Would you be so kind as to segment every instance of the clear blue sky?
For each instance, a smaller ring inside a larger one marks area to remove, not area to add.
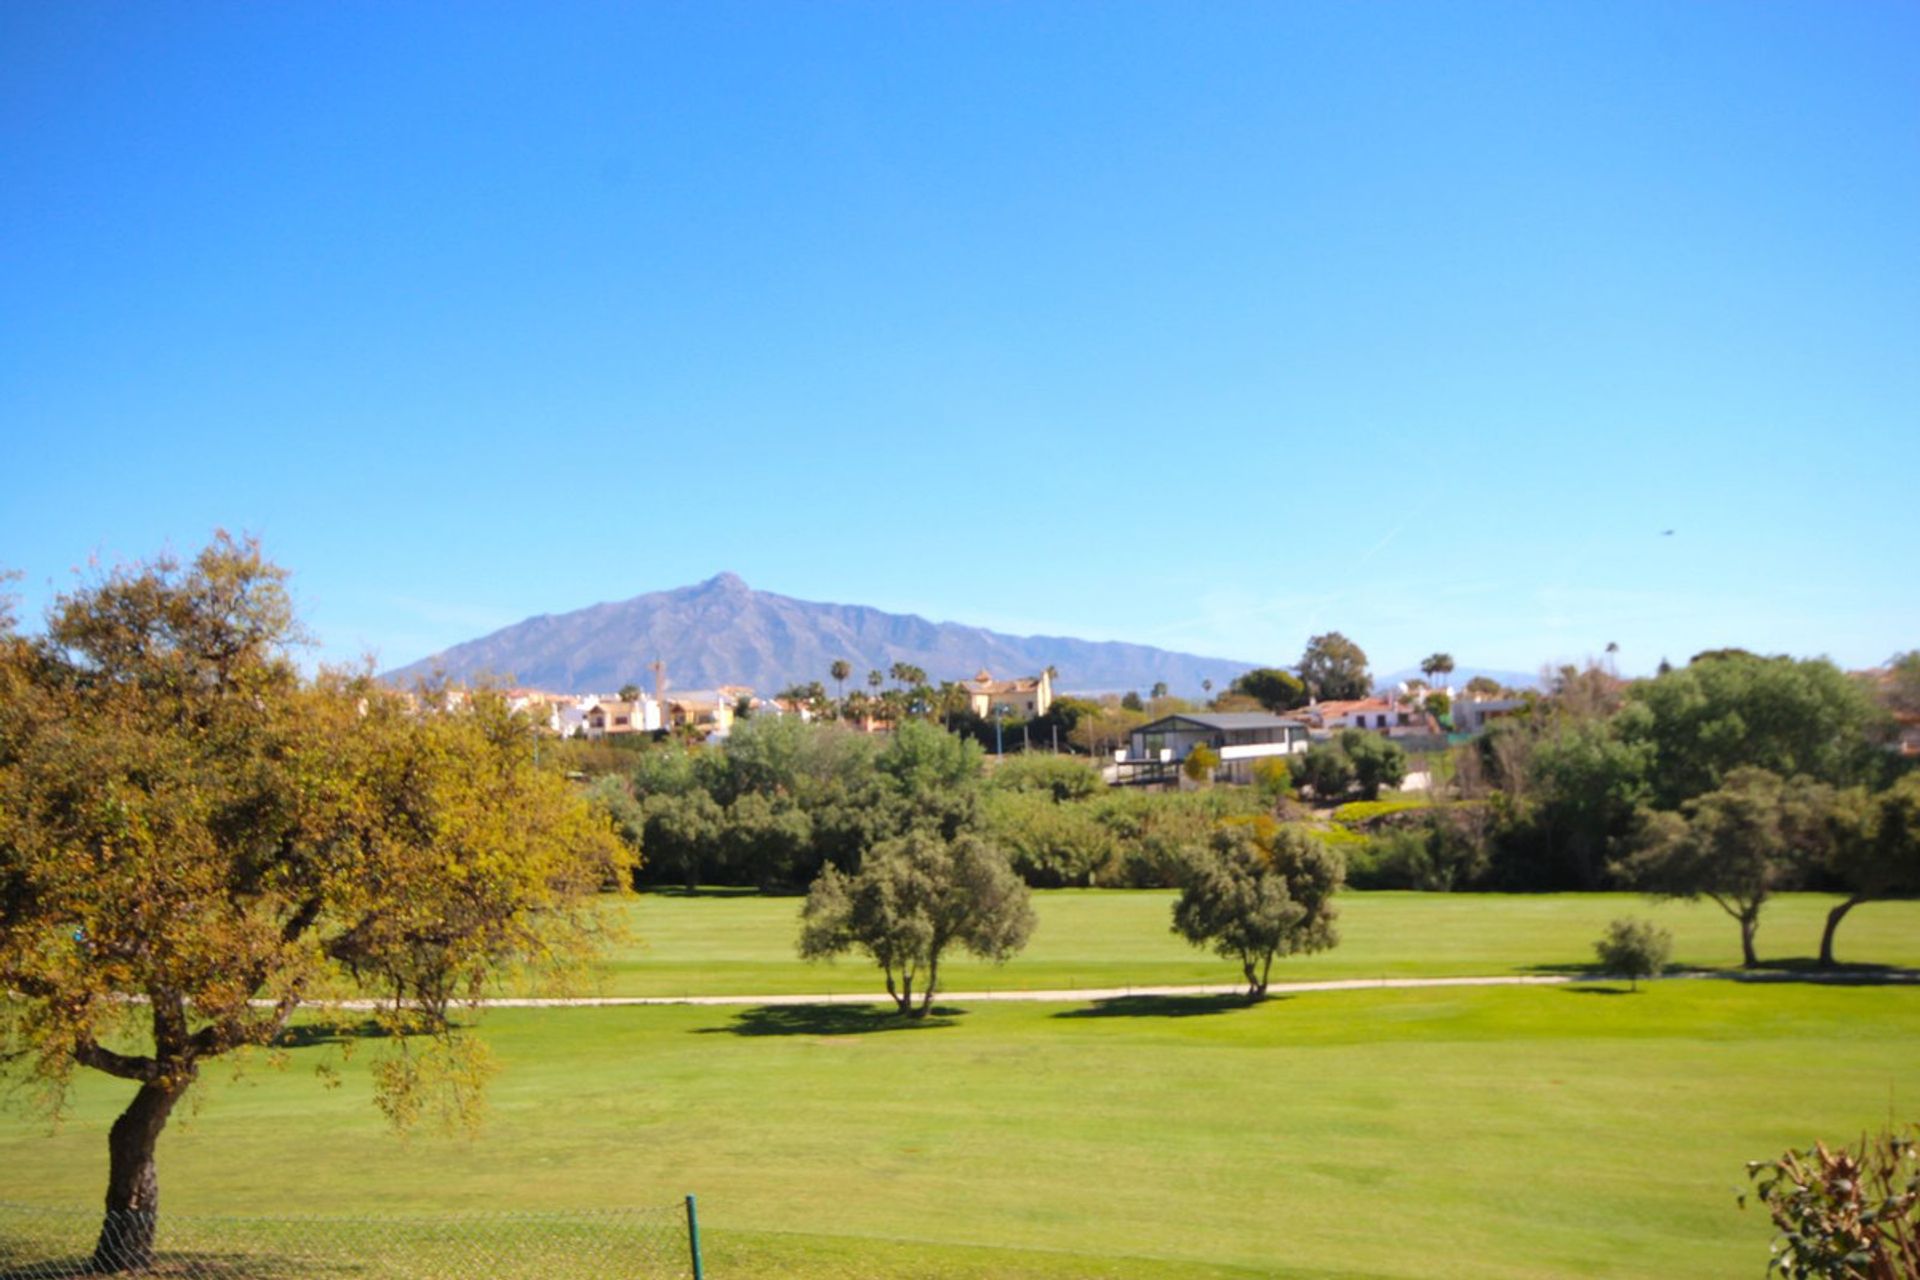
[[[1343,629],[1386,671],[1446,648],[1462,663],[1523,669],[1620,645],[1623,671],[1726,643],[1869,664],[1920,642],[1920,7],[1910,3],[1122,4],[105,4],[0,5],[0,564],[19,569],[29,619],[87,563],[197,549],[216,526],[257,533],[287,567],[324,656],[402,663],[508,622],[736,571],[755,587],[1027,631],[1121,638],[1249,660],[1291,662],[1310,632]]]

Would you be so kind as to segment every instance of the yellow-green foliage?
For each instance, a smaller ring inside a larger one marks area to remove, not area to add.
[[[1335,809],[1332,816],[1336,822],[1351,825],[1358,825],[1387,814],[1425,806],[1431,803],[1427,798],[1410,796],[1397,796],[1377,800],[1348,802]]]

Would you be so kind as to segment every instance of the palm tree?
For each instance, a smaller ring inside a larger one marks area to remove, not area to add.
[[[868,686],[875,691],[879,690],[884,681],[883,673],[876,669],[868,671],[866,679]]]
[[[1436,676],[1450,674],[1455,668],[1455,661],[1449,653],[1437,652],[1424,659],[1420,665],[1422,671],[1428,678],[1430,684]]]
[[[850,676],[852,669],[850,663],[844,659],[837,659],[830,665],[830,677],[836,681],[836,700],[844,700],[844,682]]]

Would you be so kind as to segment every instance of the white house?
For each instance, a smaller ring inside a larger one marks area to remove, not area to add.
[[[1213,776],[1224,781],[1244,783],[1252,781],[1252,767],[1258,759],[1304,753],[1309,747],[1309,731],[1304,721],[1263,712],[1195,713],[1168,715],[1132,730],[1128,748],[1115,754],[1120,781],[1167,781],[1195,747],[1203,744],[1218,753],[1221,762]]]

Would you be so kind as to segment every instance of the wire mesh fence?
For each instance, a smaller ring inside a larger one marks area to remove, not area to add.
[[[691,1197],[670,1204],[603,1211],[352,1217],[218,1217],[90,1211],[0,1203],[0,1280],[57,1280],[113,1272],[194,1280],[303,1280],[340,1277],[356,1280],[575,1280],[700,1280],[697,1220]]]

